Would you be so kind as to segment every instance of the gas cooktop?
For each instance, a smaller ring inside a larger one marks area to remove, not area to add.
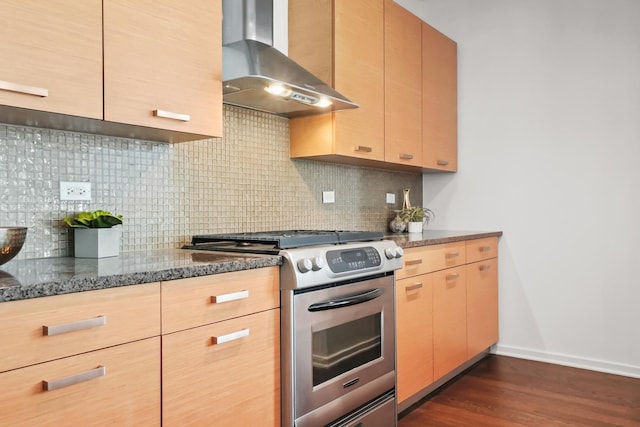
[[[319,230],[284,230],[280,231],[258,232],[197,235],[192,236],[192,244],[182,247],[188,249],[209,250],[276,254],[282,249],[287,249],[319,245],[341,244],[346,243],[383,240],[383,232],[359,231]]]

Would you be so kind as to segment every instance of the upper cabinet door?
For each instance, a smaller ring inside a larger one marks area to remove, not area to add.
[[[423,166],[429,170],[457,172],[457,44],[453,41],[427,24],[423,22],[422,31],[423,117]]]
[[[0,104],[4,105],[98,119],[102,119],[102,0],[60,0],[53,2],[38,0],[3,0],[0,4]]]
[[[104,119],[108,121],[210,136],[222,136],[221,41],[221,0],[194,0],[183,2],[168,0],[104,0]]]
[[[385,104],[385,162],[396,163],[422,167],[422,90],[421,29],[422,21],[392,0],[385,0],[384,20],[385,24],[384,32],[385,62],[384,72]]]
[[[382,0],[343,0],[335,2],[334,27],[335,31],[334,46],[334,77],[335,89],[360,105],[358,109],[334,112],[336,124],[335,130],[337,154],[376,160],[384,160],[384,41],[383,37],[384,13]]]
[[[349,99],[359,104],[360,108],[319,115],[290,119],[291,157],[309,157],[346,163],[357,163],[362,160],[384,161],[384,77],[383,0],[289,0],[289,56]]]

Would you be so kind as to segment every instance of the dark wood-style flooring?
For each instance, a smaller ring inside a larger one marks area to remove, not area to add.
[[[441,426],[445,427],[554,426],[606,427],[611,426],[640,427],[640,379],[626,377],[503,356],[490,355],[427,398],[400,414],[399,427]]]

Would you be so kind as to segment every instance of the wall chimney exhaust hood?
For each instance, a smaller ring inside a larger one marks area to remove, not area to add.
[[[223,0],[223,45],[222,49],[223,87],[223,102],[229,104],[263,111],[289,117],[318,114],[344,109],[357,108],[357,104],[349,100],[273,47],[273,0]]]

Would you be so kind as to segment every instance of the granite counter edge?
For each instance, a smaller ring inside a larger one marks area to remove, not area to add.
[[[451,235],[435,237],[431,237],[427,232],[422,235],[415,238],[406,234],[398,235],[385,235],[384,239],[393,240],[399,246],[404,249],[409,248],[426,246],[478,239],[493,237],[499,237],[503,235],[503,231],[493,231],[483,232],[451,232]]]

